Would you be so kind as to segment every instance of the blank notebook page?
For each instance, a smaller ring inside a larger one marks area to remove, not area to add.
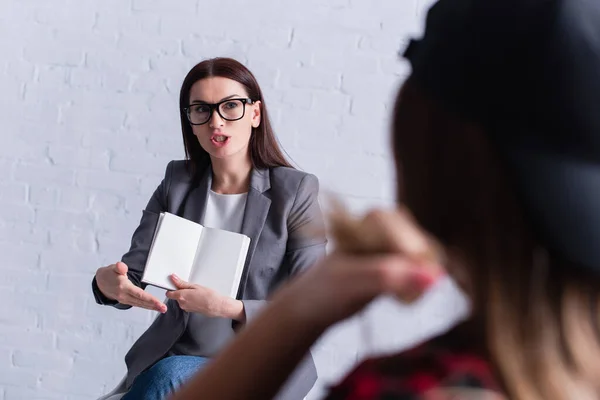
[[[198,248],[197,256],[190,281],[197,284],[211,288],[221,295],[228,296],[234,298],[236,297],[243,269],[250,240],[248,237],[240,234],[217,229],[204,227],[203,233]]]
[[[144,273],[143,280],[154,285],[171,290],[176,290],[169,276],[174,273],[184,280],[188,280],[190,275],[190,268],[192,267],[196,254],[198,243],[202,234],[203,227],[196,223],[169,213],[166,213],[162,215],[158,228],[148,259]]]

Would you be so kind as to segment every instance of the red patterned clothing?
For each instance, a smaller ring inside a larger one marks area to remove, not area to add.
[[[453,388],[470,389],[484,389],[501,393],[501,388],[494,375],[493,368],[482,353],[474,350],[466,340],[454,331],[432,340],[412,349],[392,356],[369,359],[363,362],[346,377],[343,381],[332,388],[325,400],[410,400],[421,399],[424,394],[435,389]]]

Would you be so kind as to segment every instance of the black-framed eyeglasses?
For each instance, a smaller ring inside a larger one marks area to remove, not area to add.
[[[254,100],[247,98],[234,98],[221,101],[221,102],[213,104],[203,103],[197,103],[191,104],[183,109],[187,116],[189,122],[193,125],[202,125],[207,123],[212,117],[214,110],[217,110],[217,112],[221,118],[227,121],[235,121],[243,118],[245,114],[245,104],[254,104]]]

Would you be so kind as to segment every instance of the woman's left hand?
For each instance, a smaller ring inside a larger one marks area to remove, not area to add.
[[[212,289],[199,285],[190,283],[183,280],[173,274],[171,278],[174,284],[179,289],[174,291],[167,291],[166,296],[170,299],[177,301],[181,309],[187,312],[194,312],[202,314],[209,317],[220,317],[234,319],[239,321],[243,319],[244,311],[242,302],[219,294]]]

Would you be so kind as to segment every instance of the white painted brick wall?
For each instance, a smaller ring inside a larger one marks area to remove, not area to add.
[[[279,139],[298,166],[319,176],[324,188],[342,193],[355,211],[393,202],[393,172],[388,144],[388,118],[394,95],[409,69],[396,55],[409,34],[419,32],[427,0],[263,0],[258,2],[190,0],[57,0],[50,2],[30,0],[1,0],[0,13],[0,261],[0,400],[31,399],[90,399],[110,389],[124,375],[124,354],[154,316],[142,310],[120,311],[94,304],[89,282],[97,267],[118,259],[125,250],[145,204],[162,177],[167,160],[183,157],[177,108],[179,86],[188,68],[205,57],[232,56],[247,64],[260,79]],[[465,306],[447,283],[417,306],[406,309],[384,299],[358,319],[346,322],[328,333],[315,347],[321,379],[310,397],[317,399],[326,383],[339,378],[357,359],[369,353],[401,348],[449,324]]]

